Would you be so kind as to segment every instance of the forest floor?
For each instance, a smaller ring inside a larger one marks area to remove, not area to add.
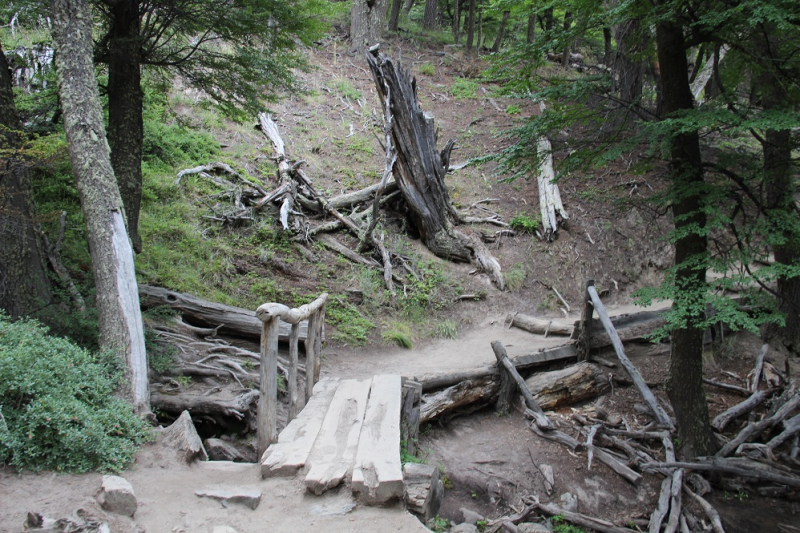
[[[501,339],[512,355],[563,343],[557,336],[545,338],[505,327],[506,315],[515,312],[553,318],[564,318],[556,289],[570,305],[569,320],[578,319],[585,279],[594,278],[612,314],[632,311],[634,290],[657,283],[672,260],[672,248],[664,238],[671,222],[646,201],[662,184],[657,171],[645,176],[627,174],[630,162],[623,157],[601,173],[565,176],[558,184],[569,217],[550,244],[526,233],[500,239],[489,247],[515,281],[510,291],[497,291],[485,275],[472,273],[472,267],[438,261],[412,236],[400,237],[402,219],[387,222],[391,244],[438,265],[453,294],[480,294],[482,299],[455,301],[446,290],[434,307],[411,314],[365,286],[363,272],[326,251],[314,249],[322,259],[315,265],[290,252],[279,250],[275,254],[298,267],[295,272],[277,273],[267,265],[244,258],[234,261],[245,295],[257,280],[268,279],[288,301],[297,293],[328,292],[361,295],[352,299],[377,326],[359,347],[330,327],[321,373],[346,378],[392,373],[417,376],[471,369],[495,361],[489,343]],[[459,523],[463,506],[493,519],[518,507],[524,495],[556,500],[567,491],[578,497],[578,511],[623,525],[637,525],[653,511],[662,477],[650,473],[635,487],[598,463],[587,469],[586,453],[572,454],[560,445],[535,437],[521,413],[502,416],[483,410],[424,426],[419,443],[422,459],[441,468],[448,480],[442,517]],[[135,522],[149,532],[208,532],[225,524],[243,533],[274,529],[297,531],[415,531],[420,523],[399,508],[379,509],[352,505],[344,495],[335,493],[318,499],[305,494],[297,480],[259,480],[255,469],[234,472],[178,465],[155,446],[145,446],[132,469],[121,474],[130,480],[141,501]],[[380,136],[381,110],[365,59],[346,54],[346,43],[334,35],[308,55],[316,70],[300,74],[306,92],[290,95],[272,108],[291,157],[306,160],[306,170],[319,190],[331,196],[374,184],[383,169],[383,153],[375,134]],[[408,35],[393,37],[383,51],[415,73],[421,106],[435,118],[441,143],[456,138],[452,164],[497,153],[510,143],[502,134],[538,107],[494,96],[495,87],[478,79],[482,65],[456,47],[447,47]],[[28,510],[59,518],[90,502],[99,485],[99,475],[23,474],[0,468],[0,533],[17,532]],[[536,179],[501,182],[495,162],[465,167],[449,175],[446,181],[453,201],[463,209],[483,199],[493,199],[487,206],[507,221],[519,215],[537,219],[539,207]],[[753,490],[718,487],[709,498],[720,512],[727,531],[783,531],[779,525],[800,522],[799,501],[766,499]],[[742,333],[708,347],[705,371],[708,377],[741,385],[730,373],[746,379],[762,341]],[[261,163],[272,151],[258,131],[218,123],[209,129],[249,174],[259,176]],[[266,494],[257,512],[225,507],[195,497],[193,492],[212,484],[232,482],[260,485]],[[630,344],[630,356],[661,401],[668,404],[663,385],[669,362],[668,345]],[[615,387],[603,407],[637,425],[641,416],[634,407],[640,401],[633,387]],[[712,417],[742,399],[709,386],[707,393]],[[397,327],[401,322],[415,343],[410,351],[382,340],[382,333]],[[767,359],[797,378],[799,361],[776,348]],[[546,493],[537,464],[552,465],[557,483],[551,494]],[[553,416],[568,421],[574,413],[591,413],[592,403],[559,409]],[[456,338],[437,338],[437,326],[447,320],[455,324]],[[112,531],[131,531],[131,522],[112,517]],[[160,280],[143,272],[143,282],[157,284]],[[184,103],[198,96],[185,90]],[[620,367],[604,370],[621,376]]]

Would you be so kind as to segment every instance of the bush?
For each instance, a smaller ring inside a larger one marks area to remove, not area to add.
[[[534,219],[524,214],[518,214],[510,220],[510,225],[514,230],[522,232],[533,233],[537,230],[541,223],[541,216],[537,215]]]
[[[149,433],[145,423],[135,416],[130,405],[114,395],[123,375],[116,355],[110,352],[92,353],[63,338],[50,336],[47,329],[34,321],[10,322],[7,316],[0,313],[0,460],[22,468],[37,471],[46,469],[73,472],[85,472],[91,470],[120,471],[131,461],[138,445],[148,439]]]

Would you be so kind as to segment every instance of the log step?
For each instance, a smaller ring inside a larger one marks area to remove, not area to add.
[[[309,459],[310,468],[305,478],[305,485],[313,493],[319,495],[326,491],[339,485],[352,472],[357,450],[372,379],[362,380],[347,380],[341,381],[329,406]]]
[[[284,476],[293,476],[306,465],[326,414],[339,384],[339,378],[323,378],[315,386],[313,395],[305,407],[296,418],[292,420],[280,434],[277,442],[269,446],[261,460],[261,471],[262,477]]]
[[[359,441],[355,465],[352,477],[352,491],[357,493],[362,501],[372,504],[382,504],[402,497],[404,488],[400,452],[400,426],[402,391],[401,379],[400,375],[380,375],[373,378]]]

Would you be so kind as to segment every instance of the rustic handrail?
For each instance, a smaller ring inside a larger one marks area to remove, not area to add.
[[[260,457],[271,443],[277,441],[277,370],[279,325],[281,321],[291,324],[289,343],[290,358],[287,385],[289,400],[288,421],[292,420],[304,406],[313,393],[314,384],[319,380],[321,343],[324,329],[325,305],[329,294],[323,293],[319,298],[308,304],[293,309],[278,303],[266,303],[257,308],[256,315],[262,322],[260,358],[260,392],[257,421],[258,453]],[[306,365],[306,391],[301,400],[297,387],[298,365],[298,346],[300,323],[304,320],[308,320],[307,334],[305,339]]]

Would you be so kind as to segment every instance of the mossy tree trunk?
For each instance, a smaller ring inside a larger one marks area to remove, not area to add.
[[[143,92],[141,86],[141,51],[139,2],[135,0],[119,0],[111,5],[111,23],[108,48],[108,89],[109,107],[108,136],[111,152],[111,161],[125,209],[128,230],[135,252],[142,252],[142,243],[138,227],[142,195],[142,173],[141,166],[143,146]]]
[[[87,0],[53,0],[51,4],[52,25],[59,89],[70,156],[85,219],[97,296],[101,348],[116,350],[126,363],[128,381],[122,393],[133,403],[137,411],[149,411],[148,375],[143,330],[132,250],[125,227],[122,201],[111,165],[92,58],[92,18]]]
[[[7,153],[0,160],[0,309],[4,310],[13,318],[30,315],[51,301],[51,295],[45,265],[41,239],[33,218],[33,205],[30,179],[26,164],[13,152],[22,142],[22,125],[15,106],[10,73],[4,53],[0,45],[0,150]]]
[[[666,389],[676,416],[681,455],[685,457],[708,455],[712,452],[711,431],[702,380],[703,329],[699,326],[705,318],[705,279],[707,267],[707,241],[703,229],[707,223],[704,208],[704,179],[698,133],[694,131],[676,134],[670,142],[670,186],[673,194],[672,209],[676,233],[681,236],[675,241],[675,290],[680,291],[684,325],[672,329],[670,366],[666,383]],[[656,27],[658,60],[661,66],[664,116],[692,109],[694,105],[689,83],[683,29],[678,23],[663,21]]]

